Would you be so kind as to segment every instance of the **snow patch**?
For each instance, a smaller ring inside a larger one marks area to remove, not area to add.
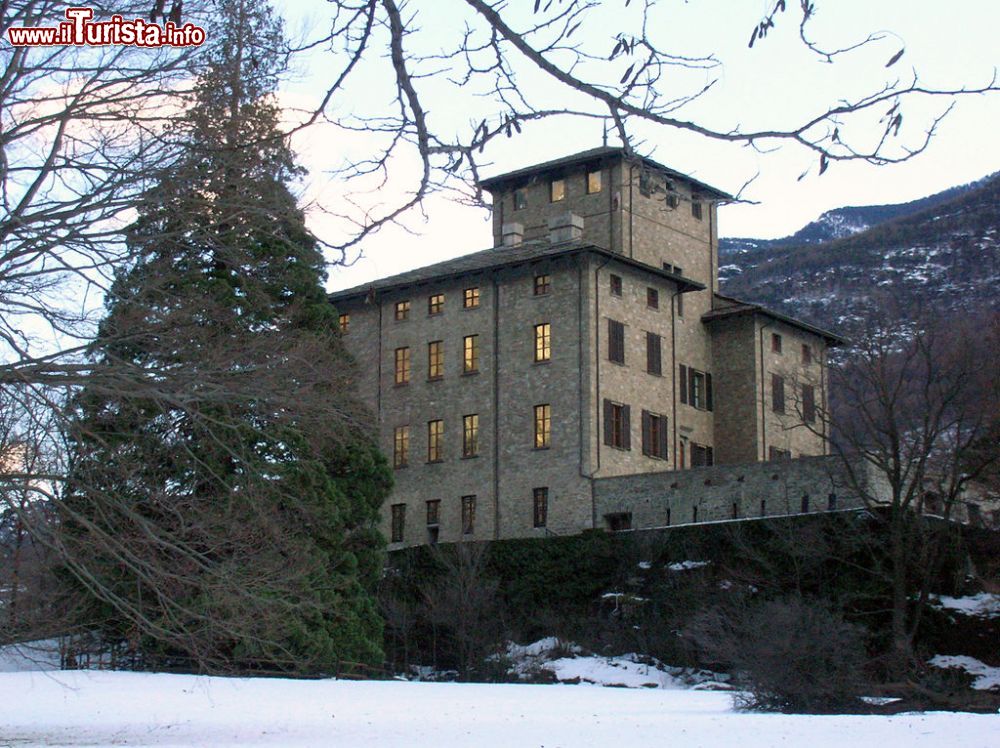
[[[666,568],[671,571],[685,571],[710,565],[712,561],[697,561],[688,560],[669,564],[668,564]]]
[[[932,604],[961,615],[987,619],[1000,618],[1000,595],[986,592],[974,595],[961,597],[935,596],[931,599]]]
[[[932,666],[945,669],[952,668],[960,669],[975,677],[971,688],[978,690],[985,690],[1000,689],[1000,667],[991,667],[972,657],[963,655],[937,655],[927,662]]]

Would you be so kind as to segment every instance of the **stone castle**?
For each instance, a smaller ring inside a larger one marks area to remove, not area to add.
[[[393,548],[429,543],[575,533],[590,528],[624,529],[842,508],[844,500],[830,475],[824,426],[827,349],[842,342],[837,335],[755,305],[724,296],[718,290],[717,208],[731,196],[646,158],[632,156],[620,148],[602,147],[488,179],[481,186],[493,195],[493,248],[332,294],[346,344],[364,373],[358,388],[377,416],[379,439],[395,470],[395,488],[383,511],[383,529]]]

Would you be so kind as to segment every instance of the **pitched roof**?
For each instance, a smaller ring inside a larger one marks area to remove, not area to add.
[[[844,337],[789,316],[771,310],[761,305],[716,293],[713,298],[717,304],[721,302],[724,306],[718,306],[702,316],[702,321],[706,323],[747,314],[759,314],[774,319],[824,338],[832,346],[842,345],[848,342]]]
[[[502,174],[481,180],[479,185],[487,190],[492,191],[509,183],[523,180],[534,175],[539,175],[599,160],[619,158],[636,160],[651,168],[661,171],[675,178],[686,181],[694,185],[704,194],[720,200],[733,200],[733,196],[718,189],[668,167],[652,159],[630,153],[623,147],[602,146]]]
[[[625,256],[594,245],[576,241],[555,244],[542,240],[528,242],[512,247],[505,246],[488,249],[430,265],[329,294],[329,299],[335,302],[368,295],[373,292],[383,291],[432,282],[437,282],[556,257],[563,257],[586,253],[596,254],[627,266],[676,283],[682,292],[705,289],[704,285],[685,277],[637,261]]]

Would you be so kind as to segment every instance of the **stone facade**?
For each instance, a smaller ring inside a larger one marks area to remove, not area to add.
[[[692,465],[752,463],[768,459],[826,454],[820,415],[826,401],[824,368],[827,346],[838,341],[834,335],[717,294],[717,204],[728,196],[650,161],[629,157],[619,149],[604,148],[484,181],[494,198],[494,248],[334,294],[347,344],[366,373],[359,391],[377,414],[381,446],[396,465],[396,486],[383,514],[383,531],[395,547],[433,542],[571,533],[617,523],[619,513],[604,486],[646,475],[687,475]],[[468,338],[476,337],[474,371],[467,365]],[[409,376],[401,383],[396,362],[409,361]],[[470,417],[478,426],[470,447]],[[401,459],[401,432],[405,433],[406,459]],[[780,351],[774,348],[773,334],[781,335]],[[774,393],[779,376],[784,400]]]

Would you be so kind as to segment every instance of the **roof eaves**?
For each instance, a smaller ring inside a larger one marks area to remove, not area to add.
[[[845,345],[848,341],[846,338],[793,317],[768,309],[761,305],[742,301],[717,294],[720,298],[737,303],[731,306],[712,310],[702,316],[702,322],[709,323],[735,316],[750,314],[759,314],[807,331],[825,339],[833,346]]]

